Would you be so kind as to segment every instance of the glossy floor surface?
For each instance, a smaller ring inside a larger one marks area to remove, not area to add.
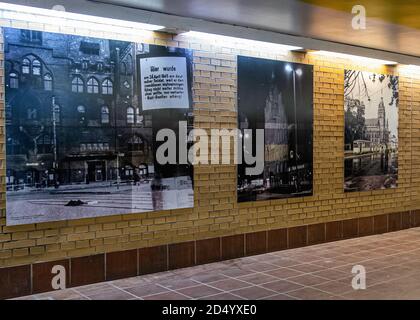
[[[329,243],[227,261],[149,275],[119,280],[26,297],[19,299],[95,299],[142,299],[146,300],[159,299],[167,300],[178,299],[237,300],[272,299],[276,300],[295,299],[420,299],[420,228]],[[356,265],[362,265],[366,271],[366,290],[354,290],[351,283],[353,278],[352,269]]]

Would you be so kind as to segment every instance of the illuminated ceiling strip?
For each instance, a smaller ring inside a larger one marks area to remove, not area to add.
[[[324,51],[320,50],[322,51],[314,51],[309,53],[314,54],[330,57],[336,58],[340,58],[357,61],[365,63],[379,64],[384,65],[394,65],[398,64],[398,62],[385,60],[370,58],[366,57],[347,54],[332,52],[328,51]]]
[[[218,42],[233,45],[233,44],[238,45],[244,45],[244,46],[260,48],[285,51],[301,50],[301,47],[285,45],[270,42],[266,42],[260,41],[228,36],[213,34],[203,32],[191,31],[186,32],[181,34],[187,37]]]
[[[87,23],[92,25],[99,24],[112,26],[112,27],[140,29],[151,31],[157,31],[165,28],[164,26],[121,20],[74,13],[63,11],[44,9],[33,7],[4,3],[0,2],[0,10],[4,10],[3,15],[4,19],[10,19],[34,22],[54,23],[63,25],[66,19],[74,20]],[[39,15],[46,16],[44,21],[44,17],[40,18]]]

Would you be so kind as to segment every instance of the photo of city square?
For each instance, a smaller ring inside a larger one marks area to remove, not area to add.
[[[7,225],[14,225],[163,210],[193,207],[193,169],[191,165],[159,164],[155,158],[155,151],[159,145],[155,140],[156,133],[162,128],[168,128],[178,132],[178,121],[187,121],[189,131],[193,125],[191,102],[191,52],[185,49],[28,30],[4,28],[5,45],[6,139]],[[143,81],[140,70],[142,61],[152,57],[161,59],[155,63],[172,63],[173,59],[183,64],[186,71],[182,84],[184,104],[167,106],[164,93],[159,92],[160,105],[145,109],[142,91]]]
[[[243,163],[238,165],[238,201],[242,202],[308,196],[312,195],[313,189],[313,67],[309,65],[249,57],[238,56],[238,116],[239,128],[242,132],[243,144],[242,152],[256,154],[256,143],[255,130],[264,129],[264,168],[262,173],[258,175],[246,175],[247,164]],[[246,150],[246,139],[252,139],[253,150]],[[252,129],[253,136],[244,133],[244,129]]]
[[[345,70],[345,102],[344,106],[345,118],[345,173],[344,190],[348,192],[396,188],[398,183],[398,124],[399,80],[397,76],[377,74],[368,72]]]

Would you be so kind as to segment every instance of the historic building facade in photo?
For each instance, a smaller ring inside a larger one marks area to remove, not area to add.
[[[6,29],[5,65],[7,94],[6,108],[7,144],[7,182],[10,190],[21,186],[38,187],[75,183],[84,183],[131,179],[136,176],[147,176],[153,172],[152,138],[152,126],[151,115],[142,114],[139,107],[138,97],[135,93],[137,88],[136,65],[135,56],[148,52],[148,45],[137,45],[133,43],[69,35],[65,35],[26,30]]]

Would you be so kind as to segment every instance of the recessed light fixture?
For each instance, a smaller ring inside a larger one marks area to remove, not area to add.
[[[322,51],[314,51],[309,53],[314,54],[330,57],[332,57],[346,59],[356,61],[363,63],[370,64],[391,65],[395,65],[399,63],[396,63],[398,62],[365,57],[353,55],[334,52],[326,51],[320,50]]]
[[[166,28],[164,26],[116,19],[100,17],[89,15],[68,12],[64,10],[51,9],[45,9],[33,7],[4,3],[0,2],[0,10],[3,10],[2,18],[31,22],[51,23],[63,26],[92,27],[100,25],[101,30],[117,32],[129,29],[133,29],[133,33],[139,30],[156,31]],[[107,26],[104,30],[103,26]],[[75,20],[78,25],[75,25]]]
[[[285,45],[276,43],[261,41],[247,39],[235,37],[214,34],[202,32],[192,31],[186,32],[181,34],[187,37],[218,42],[221,44],[228,45],[232,46],[232,45],[248,47],[251,51],[253,47],[263,49],[268,49],[275,52],[278,51],[288,51],[301,50],[301,47]]]

